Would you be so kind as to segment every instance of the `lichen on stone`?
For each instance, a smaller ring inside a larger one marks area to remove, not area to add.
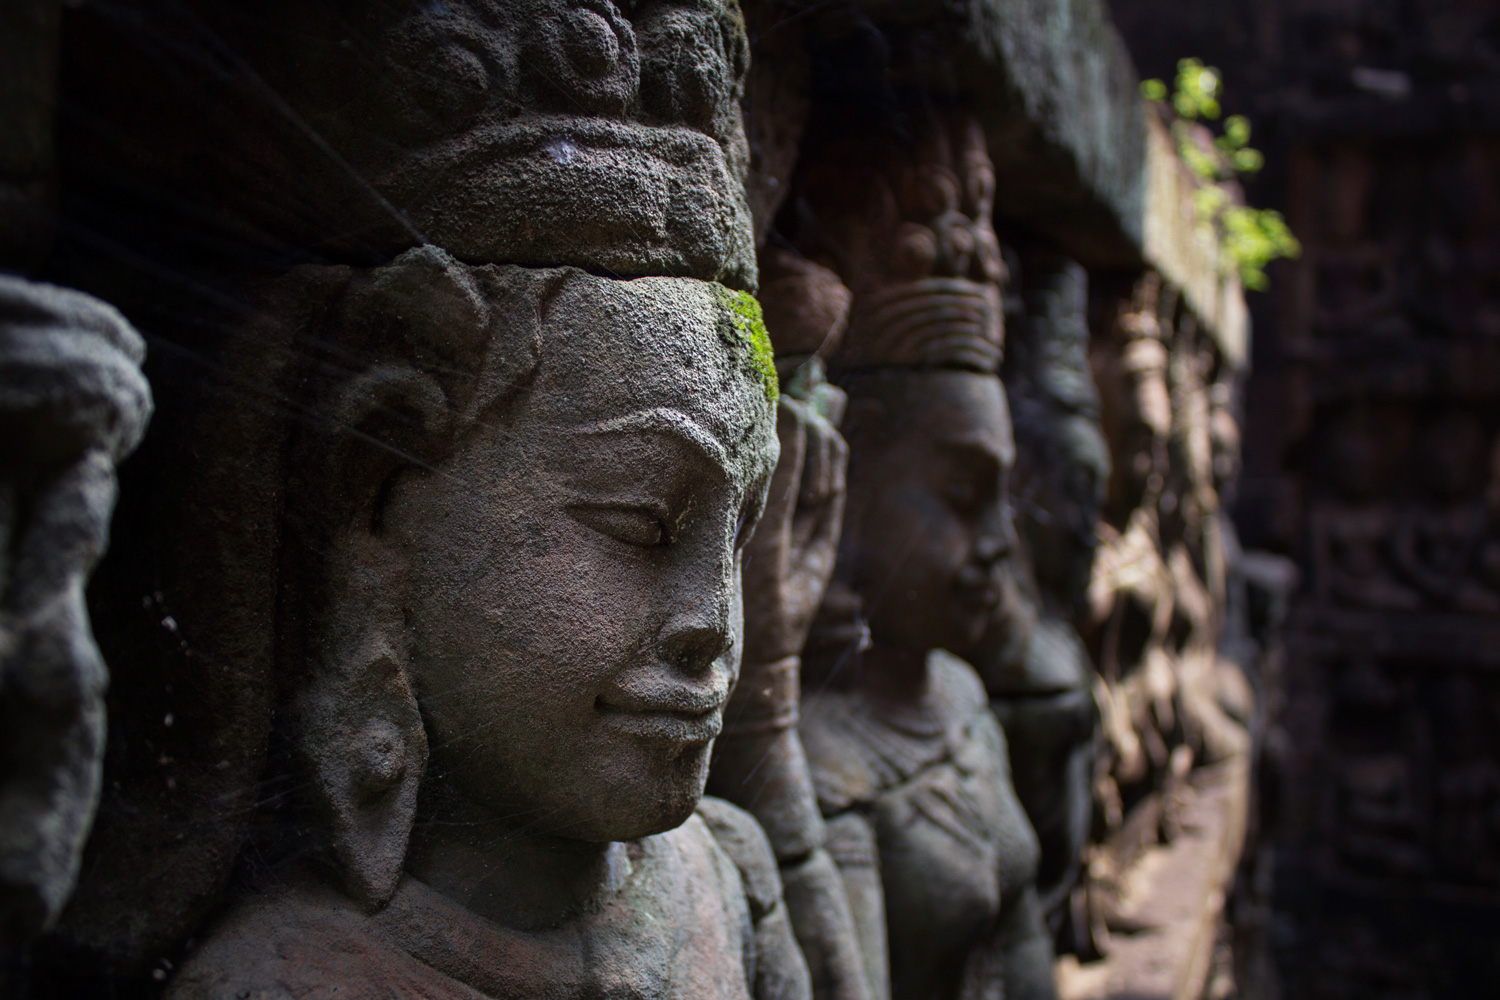
[[[721,306],[723,322],[721,329],[733,346],[741,346],[748,350],[748,362],[762,381],[768,401],[775,403],[779,395],[779,382],[774,362],[774,352],[764,321],[761,307],[754,295],[715,284],[715,292]]]

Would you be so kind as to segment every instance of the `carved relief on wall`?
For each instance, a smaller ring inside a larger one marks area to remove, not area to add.
[[[1017,792],[1042,845],[1037,887],[1050,924],[1058,931],[1067,921],[1092,823],[1092,794],[1098,745],[1094,666],[1077,630],[1098,540],[1098,522],[1109,476],[1109,451],[1099,425],[1099,400],[1088,362],[1088,281],[1078,264],[1039,253],[1030,256],[1018,275],[1023,307],[1008,330],[1005,384],[1016,431],[1017,458],[1010,485],[1018,533],[1016,554],[1008,563],[1012,582],[984,639],[967,653],[981,674],[1010,744]],[[1074,950],[1078,933],[1070,926],[1061,941]]]
[[[1255,698],[1243,668],[1223,652],[1226,601],[1237,545],[1219,496],[1237,467],[1238,438],[1232,418],[1233,375],[1178,293],[1149,272],[1129,286],[1103,286],[1093,305],[1097,332],[1090,352],[1113,462],[1090,584],[1085,634],[1098,663],[1097,693],[1105,751],[1094,790],[1097,846],[1090,849],[1086,901],[1074,919],[1085,951],[1107,947],[1108,931],[1133,928],[1126,891],[1131,869],[1146,847],[1175,835],[1183,796],[1197,767],[1245,767]]]
[[[808,155],[796,192],[797,248],[838,272],[853,295],[848,334],[830,362],[834,381],[848,394],[849,500],[838,562],[809,653],[801,729],[834,857],[844,876],[877,997],[1052,996],[1051,950],[1035,891],[1036,840],[1011,786],[1005,741],[974,668],[943,650],[966,650],[981,639],[1003,593],[1003,567],[1014,545],[1005,483],[1015,450],[998,370],[1002,345],[1001,282],[1004,272],[989,216],[994,179],[975,118],[942,111],[923,121],[916,139],[906,144],[886,137],[835,138]]]
[[[106,533],[115,462],[134,446],[150,404],[129,324],[91,300],[29,288],[0,303],[0,374],[42,339],[64,355],[46,401],[0,387],[0,416],[65,448],[0,449],[0,688],[8,718],[29,715],[38,663],[72,686],[0,740],[58,751],[0,791],[2,931],[32,937],[68,903],[54,930],[0,969],[41,999],[115,992],[180,1000],[268,995],[813,1000],[1051,1000],[1055,938],[1084,954],[1103,946],[1100,864],[1124,876],[1132,818],[1169,836],[1188,767],[1235,752],[1212,728],[1225,709],[1217,650],[1228,571],[1220,508],[1238,440],[1218,354],[1155,273],[1092,293],[1084,267],[1030,241],[1010,290],[1020,325],[1003,384],[1007,267],[995,232],[994,99],[920,82],[977,46],[928,9],[899,12],[913,26],[871,107],[845,119],[828,95],[828,51],[867,15],[766,0],[744,14],[735,0],[382,0],[342,2],[68,4],[58,81],[61,238],[46,273],[114,301],[150,338],[158,420],[124,479],[113,547],[87,597],[114,679],[102,773],[102,668],[87,635],[83,581]],[[1411,562],[1440,576],[1463,528],[1440,497],[1410,522]],[[1487,795],[1481,775],[1450,789],[1454,803]],[[752,38],[769,68],[749,79]]]

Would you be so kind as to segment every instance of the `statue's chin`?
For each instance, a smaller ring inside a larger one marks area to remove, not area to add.
[[[630,776],[620,775],[618,768],[613,775],[617,780],[583,803],[586,815],[558,832],[583,840],[595,842],[630,841],[678,828],[692,816],[704,794],[711,744],[677,757],[664,766],[645,768]]]

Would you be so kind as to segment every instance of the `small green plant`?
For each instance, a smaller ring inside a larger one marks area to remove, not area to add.
[[[1253,290],[1265,290],[1269,283],[1264,269],[1275,259],[1299,257],[1301,246],[1278,211],[1234,204],[1225,184],[1241,176],[1256,173],[1264,167],[1264,154],[1249,145],[1253,131],[1248,118],[1236,114],[1224,120],[1222,134],[1212,138],[1211,148],[1202,143],[1194,123],[1217,121],[1222,113],[1220,98],[1223,84],[1220,72],[1195,58],[1181,59],[1171,93],[1163,80],[1144,80],[1140,90],[1146,99],[1170,106],[1176,115],[1171,127],[1180,157],[1193,173],[1208,183],[1194,195],[1195,215],[1217,235],[1228,263],[1235,267],[1244,286]]]

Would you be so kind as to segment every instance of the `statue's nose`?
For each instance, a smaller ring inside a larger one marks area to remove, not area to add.
[[[997,561],[1010,553],[1011,543],[1006,532],[982,535],[975,544],[975,556],[979,561],[988,563]]]
[[[721,628],[716,625],[688,625],[674,630],[657,645],[657,654],[659,659],[687,675],[694,676],[707,672],[717,660],[729,651],[733,644],[733,638],[727,627]]]

